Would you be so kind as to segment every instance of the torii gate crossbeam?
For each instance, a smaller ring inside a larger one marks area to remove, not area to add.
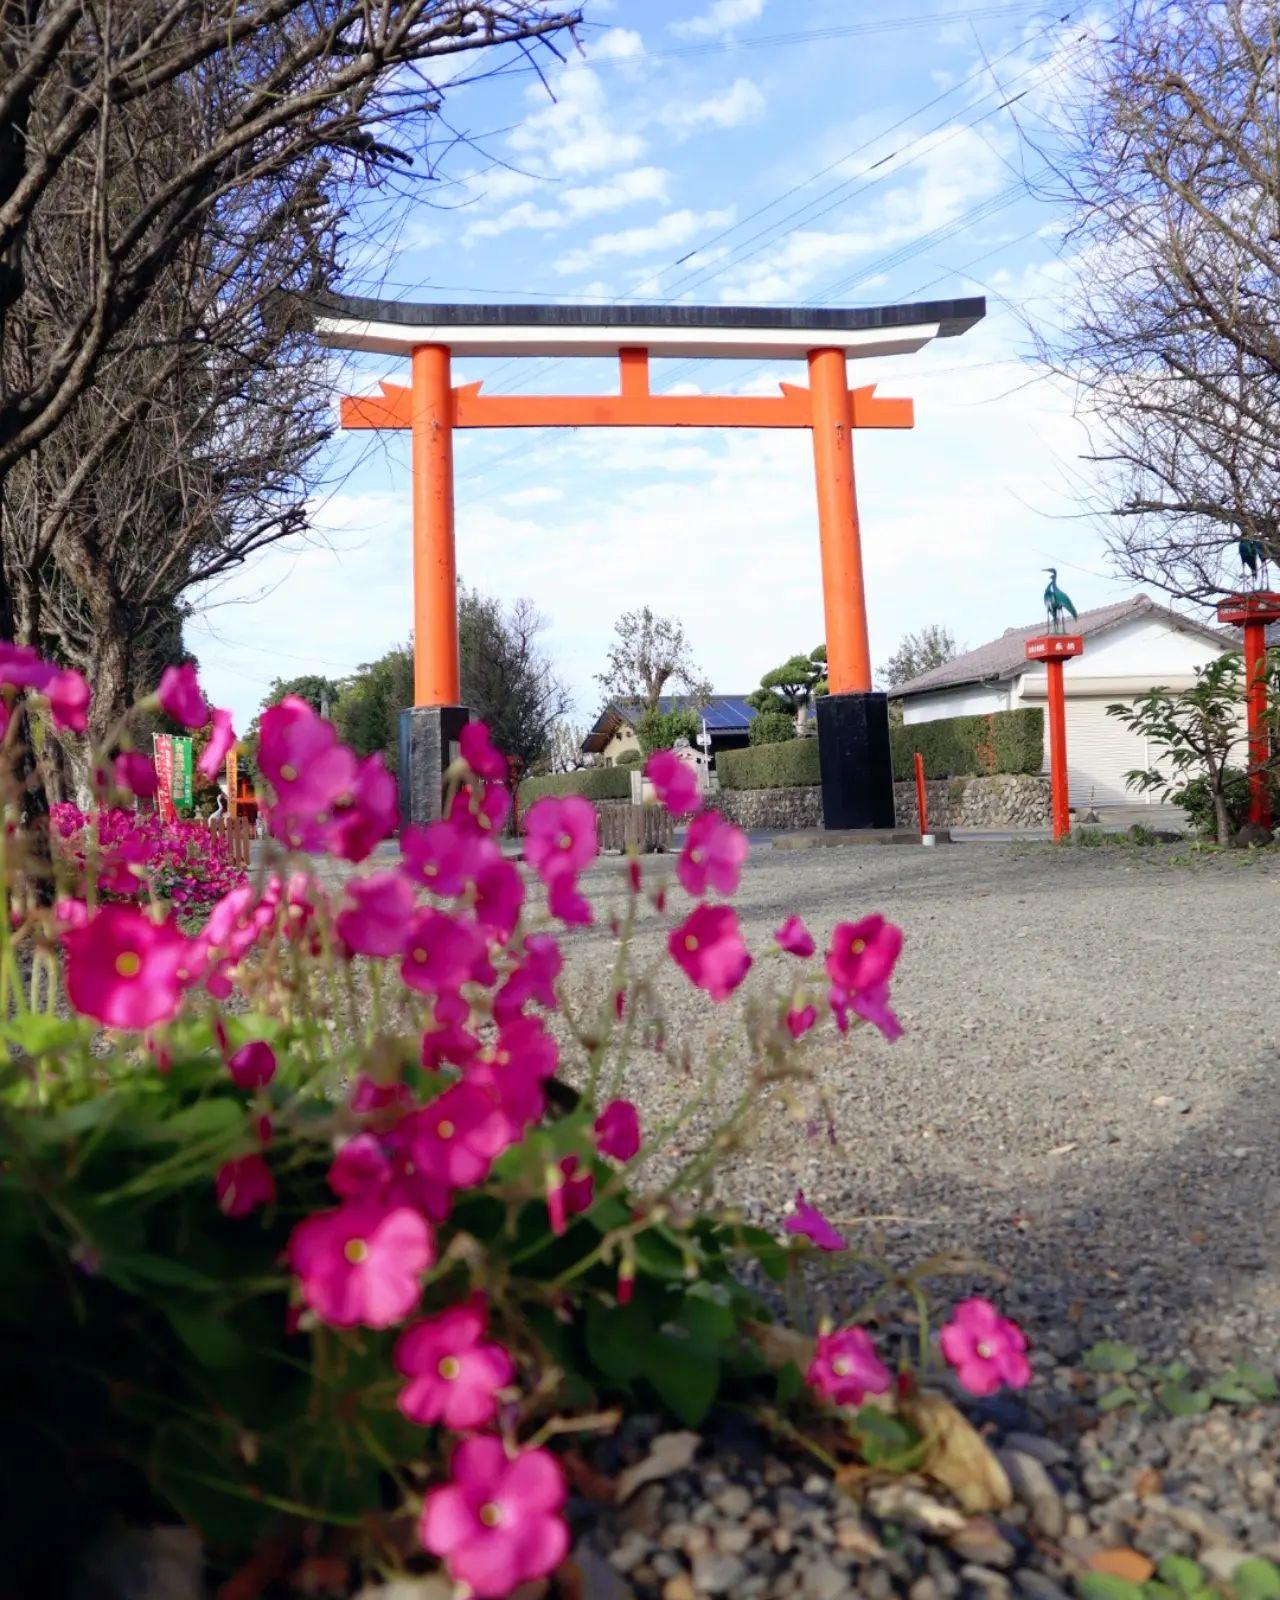
[[[420,306],[336,296],[315,307],[317,332],[331,346],[409,356],[411,385],[382,384],[382,394],[342,398],[343,428],[408,430],[411,434],[414,561],[415,699],[418,707],[439,710],[428,764],[447,759],[447,730],[460,699],[452,439],[454,429],[570,426],[808,428],[813,437],[830,696],[818,704],[826,827],[893,827],[893,805],[885,698],[873,692],[852,448],[854,428],[912,428],[912,401],[878,397],[872,385],[849,389],[846,364],[849,358],[910,353],[936,337],[962,334],[986,313],[982,298],[851,310],[698,307]],[[452,355],[616,355],[620,387],[614,395],[485,395],[481,383],[452,386]],[[652,355],[750,358],[805,357],[810,386],[783,383],[777,396],[654,395],[648,366]],[[434,814],[428,782],[425,795],[406,806],[406,814]]]

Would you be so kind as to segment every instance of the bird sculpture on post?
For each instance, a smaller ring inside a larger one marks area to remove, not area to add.
[[[1064,632],[1063,613],[1069,613],[1073,620],[1077,619],[1077,610],[1068,596],[1058,587],[1056,568],[1048,568],[1049,582],[1045,588],[1043,597],[1050,631],[1056,633]]]
[[[1265,588],[1267,583],[1267,560],[1266,549],[1261,540],[1250,538],[1241,538],[1238,543],[1238,553],[1242,565],[1257,586]]]

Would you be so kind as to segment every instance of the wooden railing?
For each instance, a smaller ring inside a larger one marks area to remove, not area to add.
[[[624,801],[597,803],[600,849],[622,851],[634,846],[641,854],[672,850],[674,835],[674,821],[670,814],[658,805],[634,805]]]
[[[250,863],[250,848],[254,833],[253,824],[245,817],[228,817],[211,817],[208,824],[211,835],[222,842],[233,865],[246,870]]]

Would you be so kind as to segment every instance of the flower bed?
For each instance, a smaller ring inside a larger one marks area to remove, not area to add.
[[[565,1011],[558,985],[562,934],[595,918],[582,875],[598,854],[595,810],[582,796],[544,797],[527,812],[524,874],[495,844],[507,820],[506,764],[479,723],[464,728],[446,819],[403,830],[397,864],[325,892],[298,851],[360,864],[396,827],[395,785],[377,755],[360,762],[304,702],[289,698],[263,715],[259,753],[275,859],[221,896],[193,935],[157,897],[104,900],[98,843],[114,837],[109,813],[72,829],[86,881],[46,911],[23,874],[32,855],[13,826],[0,833],[0,1230],[6,1241],[0,1343],[20,1407],[5,1444],[24,1467],[3,1509],[6,1559],[17,1591],[59,1592],[103,1527],[184,1520],[200,1533],[210,1566],[252,1594],[282,1575],[301,1589],[324,1561],[331,1591],[388,1569],[439,1564],[464,1593],[486,1600],[553,1573],[569,1550],[561,1443],[613,1429],[627,1408],[656,1409],[692,1427],[719,1401],[748,1408],[789,1440],[834,1427],[871,1464],[947,1475],[962,1420],[921,1382],[943,1360],[976,1395],[1028,1381],[1023,1335],[985,1300],[964,1301],[934,1338],[924,1280],[883,1267],[883,1290],[861,1308],[806,1290],[807,1265],[844,1259],[853,1248],[803,1196],[777,1229],[749,1227],[701,1202],[717,1161],[748,1137],[754,1117],[804,1107],[811,1040],[823,1030],[901,1032],[889,995],[903,934],[877,914],[836,924],[820,961],[815,936],[793,915],[764,950],[749,950],[732,904],[748,848],[740,830],[700,806],[691,770],[664,751],[646,769],[662,806],[690,820],[672,880],[646,880],[634,856],[621,867],[629,893],[594,1006]],[[686,1123],[710,1102],[727,1058],[723,1044],[695,1076],[685,1114],[647,1130],[626,1093],[628,1061],[640,1044],[661,1048],[666,1024],[630,941],[640,919],[661,918],[669,957],[710,1005],[741,1004],[734,1059],[748,1063],[746,1090],[691,1148]],[[160,703],[190,725],[230,726],[183,675],[161,684]],[[778,1328],[739,1270],[747,1262],[785,1285],[805,1329]],[[913,1309],[913,1340],[874,1340],[866,1319],[896,1293]],[[681,1154],[658,1183],[647,1171],[679,1136]],[[6,679],[0,654],[0,704],[40,683]],[[12,825],[18,790],[8,782],[1,797]],[[969,1429],[968,1460],[986,1449]]]
[[[65,866],[80,881],[92,873],[101,897],[135,899],[149,891],[183,911],[197,911],[210,906],[244,882],[244,873],[233,863],[226,838],[213,835],[205,823],[192,821],[163,822],[158,815],[110,807],[89,815],[70,803],[52,806],[51,818]]]

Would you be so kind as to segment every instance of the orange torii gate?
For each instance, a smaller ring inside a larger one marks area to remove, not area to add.
[[[405,816],[431,816],[439,810],[439,776],[465,712],[460,706],[452,435],[457,428],[598,427],[806,428],[813,436],[830,695],[818,703],[824,821],[828,828],[893,828],[894,812],[885,695],[873,692],[852,450],[854,428],[912,428],[913,401],[878,397],[872,385],[849,389],[846,366],[848,358],[913,353],[935,338],[961,335],[985,314],[984,298],[852,309],[660,306],[548,306],[423,305],[333,295],[313,306],[317,333],[328,346],[410,357],[410,386],[383,383],[381,396],[344,396],[340,412],[344,429],[407,429],[411,434],[416,707],[401,719],[401,765]],[[452,386],[452,356],[615,356],[619,366],[619,393],[612,395],[485,395],[480,382]],[[650,358],[675,357],[754,359],[806,358],[809,387],[781,383],[778,396],[662,395],[650,388]]]

